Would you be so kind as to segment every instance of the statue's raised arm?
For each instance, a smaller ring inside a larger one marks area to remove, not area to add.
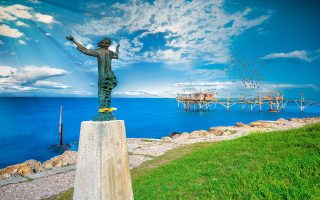
[[[113,54],[112,59],[118,59],[119,54],[119,50],[120,44],[118,44],[116,48],[116,52],[113,52]]]
[[[87,55],[96,57],[98,56],[98,52],[94,50],[88,49],[86,48],[74,39],[73,36],[69,35],[65,37],[67,38],[65,39],[69,39],[68,40],[73,42],[81,52]]]

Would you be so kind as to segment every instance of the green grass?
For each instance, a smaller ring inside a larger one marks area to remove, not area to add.
[[[140,166],[131,170],[131,176],[133,180],[134,180],[139,177],[143,176],[150,172],[151,170],[156,169],[160,166],[166,165],[167,164],[182,157],[198,150],[209,146],[213,144],[214,143],[196,143],[198,144],[194,144],[185,146],[167,151],[166,154],[162,155],[163,156],[156,157],[152,160],[150,160],[141,164]]]
[[[147,162],[132,171],[132,175],[134,195],[136,200],[143,199],[243,199],[320,199],[320,124],[316,124],[293,130],[279,132],[265,133],[256,133],[239,139],[217,143],[206,143],[192,145],[172,150],[163,156],[158,157],[153,160]],[[63,199],[71,199],[72,194],[69,190],[69,197]]]
[[[60,194],[53,196],[50,197],[45,199],[46,200],[72,200],[73,198],[73,193],[74,189],[72,188]]]
[[[153,169],[171,162],[172,161],[182,157],[185,155],[192,153],[192,152],[197,150],[208,146],[214,144],[212,143],[197,143],[199,144],[194,144],[182,147],[167,151],[166,154],[155,158],[155,159],[142,163],[139,167],[136,168],[131,170],[131,176],[133,180],[137,177],[142,176],[146,173]],[[72,188],[67,191],[51,197],[50,198],[46,198],[46,200],[72,200],[73,194],[73,188]]]
[[[300,129],[281,132],[276,132],[264,134],[258,133],[232,141],[225,141],[217,144],[213,144],[159,167],[146,170],[143,175],[134,177],[133,182],[134,193],[135,199],[245,199],[259,199],[263,198],[272,199],[320,199],[320,125],[318,124]]]

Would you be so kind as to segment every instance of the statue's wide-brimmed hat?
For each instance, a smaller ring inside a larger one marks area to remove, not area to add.
[[[105,38],[98,43],[98,47],[109,46],[113,43],[112,42],[111,39],[107,38]]]

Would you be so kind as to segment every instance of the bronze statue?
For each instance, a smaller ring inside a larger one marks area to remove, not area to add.
[[[117,83],[116,77],[111,68],[111,59],[118,59],[119,51],[119,43],[116,48],[116,53],[108,49],[111,44],[111,40],[109,38],[105,38],[100,42],[98,44],[98,50],[92,50],[86,48],[76,41],[74,39],[70,34],[66,38],[74,43],[81,52],[87,55],[97,57],[98,63],[98,85],[99,107],[99,114],[92,119],[95,121],[105,121],[114,120],[114,116],[113,116],[112,112],[115,108],[110,108],[111,96],[111,90],[116,87]]]

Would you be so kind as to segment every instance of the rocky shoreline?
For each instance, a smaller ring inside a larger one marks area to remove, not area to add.
[[[285,130],[293,128],[298,128],[308,124],[320,122],[320,117],[314,117],[312,118],[291,118],[287,120],[282,118],[275,121],[265,121],[261,120],[246,124],[239,122],[232,126],[222,126],[209,128],[208,130],[197,130],[190,133],[187,132],[171,134],[171,136],[164,137],[160,139],[132,138],[127,139],[130,169],[138,166],[142,163],[155,157],[162,155],[167,151],[181,146],[199,142],[211,142],[235,139],[254,132],[265,132],[279,130]],[[10,199],[6,195],[9,191],[14,192],[20,184],[21,187],[29,187],[32,182],[50,179],[56,179],[56,176],[67,176],[67,182],[61,187],[57,186],[57,190],[50,190],[50,192],[42,192],[37,189],[37,194],[29,198],[32,199],[39,199],[50,196],[63,191],[73,186],[74,170],[77,156],[77,152],[73,151],[67,151],[60,155],[52,158],[44,163],[34,160],[29,160],[23,163],[10,166],[0,170],[0,183],[10,179],[16,179],[20,177],[27,177],[28,184],[25,181],[7,182],[7,184],[0,184],[0,199]],[[66,169],[65,172],[58,169]],[[29,199],[26,196],[22,199]],[[49,174],[47,175],[37,175],[39,174]],[[58,183],[49,183],[52,184],[60,184]]]

